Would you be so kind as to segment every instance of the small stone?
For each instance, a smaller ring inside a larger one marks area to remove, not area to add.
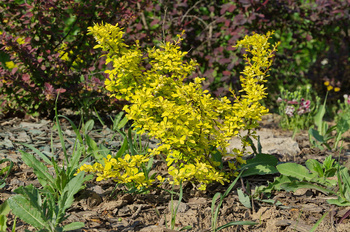
[[[186,203],[180,202],[177,212],[180,213],[185,213],[189,208],[189,207]],[[176,200],[172,202],[170,200],[168,207],[170,213],[171,211],[171,206],[173,209],[174,210],[175,210],[178,204],[178,200],[177,202]],[[172,205],[172,204],[173,202],[173,206],[170,205]]]

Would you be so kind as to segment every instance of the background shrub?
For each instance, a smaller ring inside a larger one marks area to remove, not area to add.
[[[0,60],[2,65],[0,69],[2,104],[4,112],[39,112],[46,115],[59,88],[65,92],[61,94],[60,106],[90,109],[92,104],[101,110],[108,110],[114,107],[101,86],[106,77],[102,74],[106,67],[103,58],[98,58],[100,54],[92,49],[95,44],[91,36],[86,36],[86,28],[96,22],[118,23],[126,29],[126,43],[131,44],[138,39],[142,48],[151,47],[165,41],[170,41],[185,29],[184,39],[181,50],[190,52],[187,58],[194,58],[199,63],[199,67],[191,78],[198,76],[207,78],[202,86],[216,96],[226,96],[230,87],[237,91],[240,87],[239,78],[243,65],[242,59],[238,58],[238,50],[233,50],[232,46],[245,35],[254,32],[262,34],[275,29],[274,40],[281,41],[274,65],[271,69],[267,84],[269,95],[265,103],[268,107],[278,109],[275,103],[281,86],[290,91],[295,91],[298,85],[310,83],[317,94],[324,94],[326,89],[323,83],[326,79],[342,88],[340,92],[330,94],[329,100],[334,102],[342,96],[350,86],[349,74],[350,70],[349,57],[349,16],[350,2],[345,0],[299,1],[239,0],[194,0],[160,1],[152,0],[104,1],[100,0],[76,1],[54,1],[32,0],[21,6],[19,0],[5,0],[0,3],[1,39],[3,45]]]
[[[25,1],[3,0],[0,4],[1,57],[0,76],[0,94],[3,113],[38,113],[42,115],[52,115],[53,104],[59,92],[59,108],[65,107],[77,110],[77,109],[90,110],[92,105],[101,110],[116,108],[116,102],[108,97],[103,87],[103,83],[106,77],[102,72],[105,68],[104,59],[99,58],[101,54],[97,51],[92,49],[95,44],[94,37],[87,35],[87,27],[102,21],[106,22],[124,24],[138,12],[129,10],[135,8],[136,1],[127,1],[81,0],[77,1],[65,0],[39,0]]]
[[[203,88],[210,90],[215,96],[226,95],[229,88],[240,89],[239,76],[243,66],[243,61],[238,58],[238,51],[233,51],[232,46],[245,35],[253,32],[264,33],[272,30],[276,31],[274,39],[282,42],[275,62],[271,70],[267,87],[270,94],[268,102],[269,108],[276,107],[274,102],[279,94],[279,85],[294,92],[299,84],[311,83],[317,93],[325,93],[326,89],[323,85],[323,81],[328,79],[333,80],[334,84],[339,84],[345,92],[350,84],[348,78],[350,66],[349,61],[349,16],[350,2],[343,0],[308,1],[304,0],[294,1],[262,1],[257,0],[213,1],[205,0],[187,1],[183,0],[175,2],[171,1],[151,1],[141,13],[141,17],[134,18],[127,27],[127,34],[130,40],[139,39],[142,46],[149,46],[153,43],[168,41],[183,30],[185,30],[185,39],[182,44],[183,50],[189,51],[189,57],[197,59],[200,68],[194,76],[201,76],[207,78]],[[338,94],[330,97],[337,98],[345,93],[341,90]]]

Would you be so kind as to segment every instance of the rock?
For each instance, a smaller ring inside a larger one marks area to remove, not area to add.
[[[189,208],[189,207],[186,203],[180,202],[177,212],[178,213],[185,213]],[[171,200],[168,205],[169,212],[171,212],[171,204],[173,203],[173,210],[175,210],[178,204],[178,201],[174,200],[172,203]]]
[[[300,151],[300,149],[297,142],[288,137],[277,136],[272,134],[271,131],[259,130],[261,131],[257,131],[257,136],[260,136],[260,140],[262,148],[262,153],[270,154],[277,153],[277,154],[293,156],[297,155]],[[242,149],[242,146],[241,141],[238,137],[234,137],[236,138],[231,139],[230,144],[227,149],[229,153],[230,151],[231,153],[234,148]],[[253,151],[251,147],[247,147],[247,152],[249,153],[253,153]],[[256,147],[257,147],[257,141],[253,139],[252,139]],[[242,132],[242,136],[246,134],[246,132]]]

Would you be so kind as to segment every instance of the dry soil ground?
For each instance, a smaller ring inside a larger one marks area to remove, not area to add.
[[[350,208],[331,206],[326,201],[329,197],[319,192],[310,190],[302,190],[295,193],[285,192],[275,192],[269,199],[279,200],[282,205],[264,203],[253,199],[252,209],[242,205],[238,199],[237,189],[248,183],[253,190],[256,186],[267,185],[268,181],[273,181],[274,176],[268,175],[266,176],[255,176],[241,179],[230,194],[225,199],[218,220],[218,226],[229,222],[246,220],[258,222],[256,226],[233,226],[223,231],[309,231],[312,227],[325,213],[330,212],[315,231],[350,231],[350,222],[348,218],[339,223],[339,221]],[[169,209],[171,196],[168,192],[158,189],[153,190],[146,194],[129,194],[124,192],[122,186],[114,191],[115,184],[111,181],[99,182],[91,181],[86,184],[86,188],[77,194],[76,201],[68,211],[69,217],[66,222],[78,221],[85,222],[85,227],[78,231],[173,231],[165,228],[165,216],[169,223],[171,216]],[[0,190],[0,204],[12,195],[16,187],[31,184],[41,187],[32,170],[23,163],[20,156],[19,149],[25,149],[19,143],[30,143],[42,151],[53,154],[59,159],[61,154],[60,145],[56,132],[53,133],[55,152],[50,151],[50,139],[53,123],[49,120],[12,118],[0,120],[0,158],[10,158],[16,163],[6,182],[6,186]],[[265,149],[276,156],[280,162],[295,162],[301,164],[311,158],[323,161],[326,156],[330,154],[341,159],[340,163],[346,163],[348,159],[349,143],[344,144],[345,148],[341,154],[320,151],[309,147],[308,138],[305,132],[299,133],[295,138],[297,148],[290,139],[286,144],[277,139],[283,138],[289,139],[292,133],[278,129],[275,117],[267,117],[261,123],[261,131],[269,135],[265,140],[278,145],[276,149],[271,145],[265,145]],[[176,229],[186,226],[191,226],[191,231],[210,231],[211,221],[211,200],[216,192],[224,192],[229,185],[211,184],[206,191],[196,191],[191,184],[185,184],[183,200],[180,205],[176,219]],[[120,143],[118,136],[113,138],[114,133],[107,127],[100,127],[98,131],[93,131],[89,134],[99,143],[103,143],[112,150],[117,150]],[[61,121],[68,149],[70,148],[75,136],[68,122]],[[18,219],[16,231],[32,230],[34,229]],[[12,225],[14,216],[10,214],[8,218],[8,226]],[[158,171],[165,171],[165,166],[157,165]],[[290,148],[292,152],[282,152]],[[171,189],[170,186],[163,187]],[[267,146],[272,146],[271,150]]]

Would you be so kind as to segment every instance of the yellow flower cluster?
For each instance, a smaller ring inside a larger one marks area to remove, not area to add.
[[[154,179],[149,179],[147,175],[143,171],[142,166],[146,166],[146,165],[149,160],[149,158],[145,156],[139,155],[130,156],[128,153],[124,158],[120,158],[116,159],[109,155],[105,158],[103,158],[104,164],[96,163],[92,165],[84,164],[78,169],[77,173],[84,171],[90,173],[96,173],[97,175],[96,181],[100,181],[105,180],[112,178],[116,182],[120,184],[130,183],[134,184],[136,188],[140,189],[142,187],[150,186],[154,181]]]
[[[203,91],[201,85],[203,78],[196,78],[190,83],[183,83],[195,69],[198,64],[192,60],[186,62],[182,59],[188,53],[180,51],[179,43],[182,39],[180,34],[174,43],[167,42],[158,48],[149,48],[146,53],[142,52],[137,42],[134,46],[129,46],[124,43],[122,29],[116,25],[104,24],[88,28],[99,44],[94,48],[101,48],[107,52],[107,62],[113,62],[113,69],[107,71],[109,78],[105,83],[107,90],[113,93],[113,97],[127,99],[131,104],[124,107],[128,120],[133,120],[133,124],[136,128],[140,128],[139,133],[146,133],[160,140],[159,146],[149,152],[151,156],[158,155],[166,156],[169,174],[172,176],[174,185],[184,181],[198,181],[201,185],[201,189],[205,189],[206,184],[215,181],[223,183],[234,172],[226,173],[219,168],[221,163],[212,155],[215,150],[221,153],[222,158],[231,156],[230,168],[235,169],[244,162],[241,151],[235,150],[234,154],[228,154],[227,150],[228,142],[233,136],[237,136],[241,130],[252,129],[256,128],[258,120],[269,111],[258,102],[266,96],[264,84],[276,45],[271,49],[268,40],[271,34],[247,36],[236,45],[244,47],[251,56],[245,53],[246,66],[240,79],[242,84],[241,96],[235,98],[233,102],[225,97],[218,99],[211,96],[207,91]]]

